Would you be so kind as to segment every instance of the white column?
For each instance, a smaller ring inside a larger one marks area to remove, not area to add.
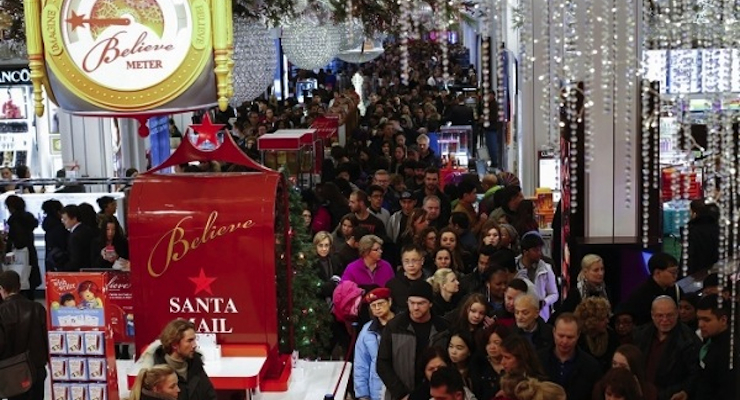
[[[145,171],[147,166],[146,151],[145,144],[146,140],[138,135],[138,130],[139,124],[136,120],[128,118],[118,118],[118,124],[121,135],[122,146],[121,144],[122,162],[124,170],[130,168],[135,168],[140,172]]]
[[[616,62],[613,69],[614,85],[604,90],[601,86],[599,78],[601,69],[602,57],[600,52],[594,58],[595,71],[591,98],[593,105],[591,112],[593,119],[593,161],[590,167],[590,173],[586,175],[585,189],[586,221],[585,232],[587,237],[631,237],[637,235],[637,204],[635,194],[637,190],[637,157],[639,117],[638,108],[640,102],[639,91],[639,81],[636,76],[641,56],[641,46],[635,44],[640,42],[639,29],[628,33],[627,18],[627,11],[619,6],[617,18],[617,34],[616,53],[613,58]],[[626,204],[625,186],[627,166],[627,133],[631,128],[630,137],[632,145],[630,153],[630,178],[632,182],[631,196],[633,200],[629,209]],[[595,26],[593,32],[595,46],[598,50],[603,42],[611,46],[612,37],[602,37],[602,31],[599,26]],[[631,9],[633,21],[641,21],[642,2],[638,1],[635,8]],[[609,113],[605,111],[604,102],[608,92],[617,103]],[[594,15],[603,15],[603,2],[594,2]],[[630,44],[627,39],[628,34],[634,35],[635,41]],[[628,109],[631,116],[631,122],[628,127],[626,120]],[[631,103],[627,105],[628,91],[631,90]],[[628,60],[635,62],[631,66],[627,64]]]
[[[593,161],[590,166],[590,172],[585,175],[585,201],[578,207],[584,207],[586,225],[585,232],[587,237],[632,237],[637,235],[637,204],[636,200],[638,168],[635,161],[638,155],[639,101],[639,81],[634,73],[628,77],[627,59],[633,61],[632,71],[637,72],[641,56],[639,29],[627,33],[627,11],[620,4],[617,17],[617,37],[613,86],[602,90],[600,78],[602,60],[600,52],[593,57],[594,72],[589,100],[593,103],[590,111],[592,118]],[[519,118],[519,174],[525,194],[532,194],[537,185],[538,178],[537,151],[548,142],[547,116],[541,111],[542,95],[542,84],[537,78],[545,72],[544,53],[546,44],[542,36],[543,10],[550,2],[543,0],[519,0],[532,2],[533,37],[527,45],[537,59],[529,71],[529,82],[520,79],[521,89],[521,104]],[[585,76],[585,67],[578,62],[585,59],[584,42],[586,37],[593,36],[593,49],[600,50],[603,43],[612,47],[611,31],[607,37],[602,37],[602,25],[595,21],[592,30],[587,33],[583,22],[586,16],[585,8],[579,4],[576,24],[580,41],[576,44],[583,54],[570,64],[574,81],[583,80]],[[627,128],[626,117],[628,108],[632,116],[630,137],[632,144],[628,169],[626,138]],[[630,207],[626,205],[625,183],[629,169],[632,186]],[[634,21],[641,22],[642,1],[637,1],[631,12]],[[607,92],[617,101],[617,106],[606,112],[604,103]],[[593,16],[603,15],[603,2],[593,2]],[[627,94],[631,80],[631,104],[627,106]],[[628,33],[634,36],[634,42],[627,42]],[[550,49],[555,45],[551,38]],[[507,39],[507,48],[512,46]],[[515,37],[508,33],[508,38]]]
[[[546,74],[546,64],[537,59],[545,54],[546,46],[551,46],[541,38],[544,13],[542,7],[549,4],[538,0],[522,0],[531,2],[532,10],[532,37],[528,38],[529,42],[525,44],[532,53],[536,59],[527,70],[530,75],[517,77],[518,85],[511,85],[512,93],[518,86],[521,92],[512,101],[520,100],[520,105],[516,109],[515,119],[518,129],[514,129],[516,141],[518,145],[518,157],[510,157],[510,164],[513,158],[518,158],[518,171],[515,164],[512,172],[516,171],[520,178],[525,195],[533,195],[538,185],[539,180],[537,152],[549,143],[547,118],[541,110],[542,104],[542,82],[538,80],[539,76]],[[507,18],[507,29],[508,37],[514,37],[510,34],[513,24],[513,10],[509,8]],[[507,48],[513,51],[520,58],[518,42],[507,41]],[[519,59],[520,66],[524,63],[526,61]],[[519,67],[520,74],[523,69]]]
[[[111,118],[82,117],[76,116],[60,111],[59,116],[60,129],[62,144],[62,159],[65,164],[75,160],[80,166],[80,175],[99,178],[112,176],[114,168],[112,149],[112,122]]]

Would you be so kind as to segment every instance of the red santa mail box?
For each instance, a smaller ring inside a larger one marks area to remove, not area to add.
[[[208,158],[242,164],[256,171],[237,173],[161,174],[151,171],[137,177],[130,194],[129,211],[129,239],[132,250],[131,265],[132,284],[136,289],[134,296],[134,311],[137,315],[135,340],[138,353],[156,339],[167,322],[176,318],[192,320],[200,333],[215,333],[222,347],[245,345],[265,346],[267,353],[267,370],[280,370],[278,352],[278,307],[286,307],[286,303],[277,299],[290,299],[288,282],[278,283],[277,265],[281,256],[289,256],[289,249],[281,248],[287,236],[287,196],[281,175],[256,164],[241,153],[227,134],[226,142]],[[207,154],[194,148],[187,139],[159,169],[195,159],[206,159]],[[216,154],[226,149],[227,154]]]

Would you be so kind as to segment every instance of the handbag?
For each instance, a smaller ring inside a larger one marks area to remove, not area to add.
[[[29,391],[33,384],[33,372],[28,356],[28,352],[25,352],[6,359],[0,360],[0,398],[10,398],[20,395]]]
[[[30,279],[32,271],[32,267],[29,262],[29,255],[27,247],[22,249],[16,249],[11,253],[6,254],[6,259],[11,259],[11,262],[3,266],[3,270],[6,271],[11,270],[17,273],[20,277],[20,281],[21,285],[20,290],[31,290]]]
[[[477,160],[490,161],[490,156],[486,143],[485,136],[484,134],[480,134],[479,142],[477,150]]]

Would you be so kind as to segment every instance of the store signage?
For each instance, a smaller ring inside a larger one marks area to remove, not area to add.
[[[12,69],[8,69],[0,70],[0,84],[31,84],[30,76],[30,72],[29,68],[25,67],[24,68]]]
[[[211,12],[208,0],[178,0],[103,1],[49,0],[41,12],[47,65],[57,81],[72,94],[94,106],[115,111],[142,111],[162,106],[181,95],[198,81],[212,58]]]
[[[188,319],[196,325],[198,333],[215,333],[220,343],[260,343],[277,344],[277,291],[275,273],[275,214],[273,202],[265,199],[275,199],[279,174],[250,174],[202,176],[144,174],[135,180],[130,197],[130,208],[138,211],[129,215],[129,234],[132,254],[132,276],[132,284],[137,290],[134,299],[134,311],[143,310],[147,317],[137,319],[135,336],[138,349],[155,339],[167,321],[177,318]]]

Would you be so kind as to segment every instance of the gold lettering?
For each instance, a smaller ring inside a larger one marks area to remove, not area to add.
[[[172,261],[178,261],[188,253],[190,246],[187,241],[183,240],[186,231],[180,226],[184,221],[192,218],[191,215],[180,220],[173,229],[167,232],[159,239],[150,253],[148,264],[148,268],[149,272],[152,277],[158,277],[164,274],[169,268]],[[167,237],[169,239],[167,247],[167,251],[164,264],[161,271],[157,272],[154,267],[153,262],[154,257],[160,245]],[[178,253],[174,251],[175,247],[178,244],[182,245],[182,252]]]
[[[217,224],[218,212],[213,210],[207,218],[205,226],[200,234],[190,240],[186,238],[187,230],[181,226],[186,220],[194,218],[192,216],[184,217],[170,230],[166,232],[155,244],[149,256],[148,263],[148,269],[150,276],[157,278],[161,276],[171,267],[172,263],[184,259],[190,251],[195,249],[217,238],[234,232],[239,229],[249,229],[255,225],[254,220],[249,220],[220,226]],[[156,256],[160,249],[166,242],[166,251],[163,264],[158,267],[158,260],[155,260]]]

